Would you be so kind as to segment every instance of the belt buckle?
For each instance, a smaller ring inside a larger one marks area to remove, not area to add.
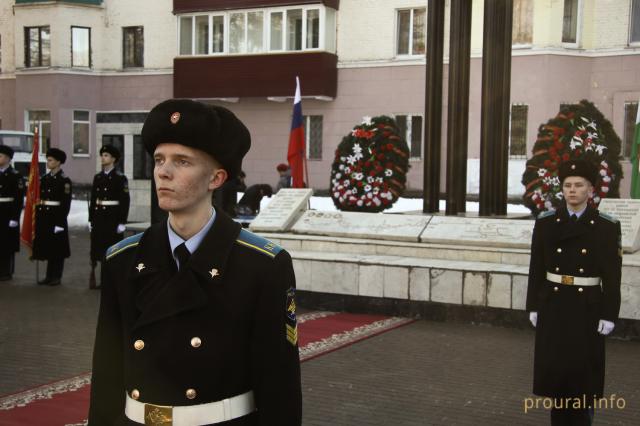
[[[573,285],[574,283],[574,277],[572,276],[562,275],[561,279],[561,283],[565,285]]]
[[[172,416],[173,406],[164,406],[145,403],[144,410],[144,417],[145,425],[156,426],[171,426],[173,421]]]

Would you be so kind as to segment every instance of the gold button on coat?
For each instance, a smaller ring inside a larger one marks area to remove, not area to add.
[[[561,248],[557,248],[557,252],[560,253],[562,252],[562,249]]]
[[[186,397],[189,399],[195,399],[197,394],[195,390],[193,389],[187,389],[186,393]]]
[[[131,392],[131,398],[135,400],[138,400],[140,396],[140,392],[136,389],[133,389]]]
[[[582,254],[587,254],[587,249],[584,249],[584,247],[581,251]]]
[[[139,351],[143,349],[145,345],[144,341],[142,340],[136,340],[134,343],[134,348]]]
[[[195,348],[199,348],[201,346],[202,342],[200,338],[198,337],[193,337],[191,340],[191,346]]]
[[[580,273],[584,273],[584,269],[582,268],[580,268],[579,271]]]
[[[558,287],[556,285],[553,290],[556,291],[558,291]]]
[[[580,292],[583,292],[583,288],[578,288],[579,293]]]
[[[555,270],[557,272],[559,272],[560,268],[558,267],[556,267]]]

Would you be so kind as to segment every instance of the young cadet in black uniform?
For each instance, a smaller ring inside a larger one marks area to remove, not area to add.
[[[21,174],[11,166],[11,162],[14,152],[12,148],[4,145],[0,145],[0,281],[6,281],[11,279],[14,271],[14,261],[15,253],[19,251],[20,244],[19,223],[21,211],[23,207],[24,187],[24,183]]]
[[[64,259],[70,257],[70,250],[67,217],[70,211],[72,196],[72,182],[64,173],[60,167],[66,160],[65,152],[56,148],[50,148],[46,153],[48,173],[41,177],[40,186],[40,200],[36,208],[35,238],[33,244],[33,253],[32,258],[38,260],[47,260],[46,278],[38,282],[39,285],[47,285],[54,286],[60,284],[64,266]]]
[[[102,261],[108,248],[123,239],[130,203],[130,198],[127,177],[114,167],[119,160],[121,155],[118,149],[111,145],[103,145],[100,150],[102,170],[94,176],[89,207],[89,220],[91,232],[91,248],[90,252],[91,264],[90,289],[100,288],[96,285],[95,272],[97,262]]]
[[[227,109],[187,100],[174,99],[163,102],[152,109],[143,125],[142,136],[146,149],[155,159],[154,177],[160,208],[168,212],[168,220],[153,225],[142,234],[125,239],[108,250],[102,269],[102,291],[94,351],[89,425],[113,425],[158,424],[171,418],[174,425],[229,425],[296,426],[301,424],[301,386],[294,297],[295,278],[290,255],[280,247],[243,229],[220,209],[211,207],[212,192],[240,172],[242,159],[250,146],[250,135],[246,127]]]
[[[612,331],[619,312],[621,298],[620,291],[622,252],[620,245],[621,229],[619,221],[586,204],[599,176],[595,167],[585,161],[574,160],[563,163],[559,172],[565,204],[555,212],[542,212],[535,224],[532,241],[527,300],[527,306],[532,324],[536,327],[533,394],[554,399],[554,407],[551,411],[551,425],[590,425],[593,418],[593,401],[603,396],[605,365],[605,346],[604,337]],[[576,397],[587,404],[574,404]]]

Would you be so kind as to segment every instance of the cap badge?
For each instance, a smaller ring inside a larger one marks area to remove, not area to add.
[[[181,116],[179,112],[175,112],[171,114],[170,118],[170,122],[173,124],[177,124],[180,119]]]

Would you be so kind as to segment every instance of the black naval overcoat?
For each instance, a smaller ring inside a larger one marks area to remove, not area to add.
[[[20,243],[20,226],[9,227],[9,222],[12,221],[20,222],[20,216],[24,201],[24,184],[23,179],[19,172],[10,166],[4,171],[0,171],[0,255],[7,255],[19,251]]]
[[[41,177],[40,186],[40,202],[36,207],[36,215],[35,236],[33,244],[33,259],[44,260],[66,258],[70,257],[70,250],[67,218],[70,210],[72,197],[72,182],[61,170],[54,175],[48,173]],[[61,203],[56,206],[48,205],[44,201],[51,201]],[[62,232],[54,233],[55,226],[63,228]]]
[[[101,302],[94,351],[89,426],[137,424],[124,417],[125,391],[129,394],[135,389],[140,393],[138,401],[158,405],[183,406],[217,401],[253,390],[258,412],[220,424],[233,425],[293,426],[301,424],[301,386],[294,299],[295,278],[290,255],[278,246],[243,229],[217,208],[216,218],[211,228],[185,267],[178,272],[170,250],[166,221],[155,224],[142,234],[127,238],[108,250],[103,267]],[[194,389],[197,395],[193,400],[186,397],[187,389]],[[192,347],[193,337],[199,337],[200,347]]]
[[[619,315],[622,251],[620,246],[621,232],[620,223],[615,219],[589,206],[576,223],[572,222],[565,206],[555,212],[543,213],[536,222],[533,233],[526,309],[538,312],[535,343],[533,393],[540,396],[560,398],[585,396],[588,401],[603,394],[605,366],[605,338],[597,332],[599,319],[615,322]],[[546,279],[546,272],[577,277],[601,277],[601,286],[581,286],[554,283]]]
[[[89,221],[91,225],[91,247],[90,256],[92,261],[101,261],[109,247],[123,239],[123,233],[117,233],[118,224],[126,224],[130,205],[130,199],[127,176],[117,170],[113,170],[107,174],[101,171],[94,176],[89,207]],[[102,201],[118,202],[118,205],[101,205]]]

